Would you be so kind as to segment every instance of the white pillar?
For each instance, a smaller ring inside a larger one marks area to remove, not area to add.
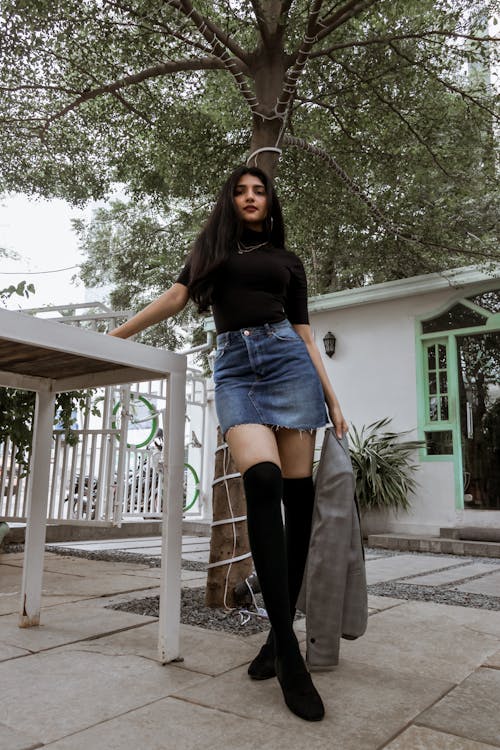
[[[185,398],[186,379],[185,373],[169,374],[167,393],[166,422],[164,433],[164,458],[162,553],[162,565],[160,585],[159,632],[159,660],[164,663],[180,659],[180,610],[181,576],[182,524],[182,507],[184,464]]]
[[[20,627],[27,627],[40,624],[41,595],[47,515],[47,510],[55,401],[55,394],[46,392],[38,392],[36,396],[33,430],[32,447],[29,478],[28,509],[21,597]]]

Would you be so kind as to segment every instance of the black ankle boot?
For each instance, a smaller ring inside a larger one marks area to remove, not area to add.
[[[263,645],[257,655],[250,664],[248,668],[248,673],[251,678],[255,680],[264,680],[272,678],[276,676],[275,663],[275,650],[273,641],[271,638]]]
[[[275,664],[276,674],[281,687],[286,705],[297,716],[307,721],[319,721],[323,719],[325,712],[323,702],[312,681],[311,677],[304,663],[301,667],[291,670],[285,667],[285,663],[281,660],[277,658]]]

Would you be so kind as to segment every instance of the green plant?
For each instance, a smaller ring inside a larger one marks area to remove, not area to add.
[[[408,495],[415,490],[416,482],[412,475],[418,467],[412,460],[411,455],[416,449],[422,446],[422,442],[413,440],[401,440],[408,432],[399,433],[383,430],[391,423],[391,418],[384,418],[363,427],[359,431],[353,426],[350,435],[350,452],[355,477],[357,497],[361,508],[365,510],[380,509],[408,510],[410,506]]]

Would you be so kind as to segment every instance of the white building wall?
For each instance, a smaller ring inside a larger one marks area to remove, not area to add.
[[[409,439],[417,438],[417,417],[416,338],[415,317],[422,314],[431,314],[458,292],[453,289],[425,295],[408,296],[404,298],[346,307],[316,313],[312,304],[311,324],[328,373],[348,422],[360,428],[384,417],[392,419],[390,428],[396,431],[410,431]],[[441,526],[452,526],[456,524],[454,471],[452,461],[424,462],[416,474],[419,489],[411,499],[412,508],[409,513],[391,514],[370,513],[365,519],[365,532],[396,531],[403,533],[437,534]],[[331,359],[325,355],[322,340],[328,330],[336,336],[336,352]]]

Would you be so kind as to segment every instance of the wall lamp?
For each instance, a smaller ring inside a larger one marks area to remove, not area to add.
[[[334,334],[328,331],[323,338],[323,342],[326,355],[331,358],[334,355],[336,347],[336,338]]]

